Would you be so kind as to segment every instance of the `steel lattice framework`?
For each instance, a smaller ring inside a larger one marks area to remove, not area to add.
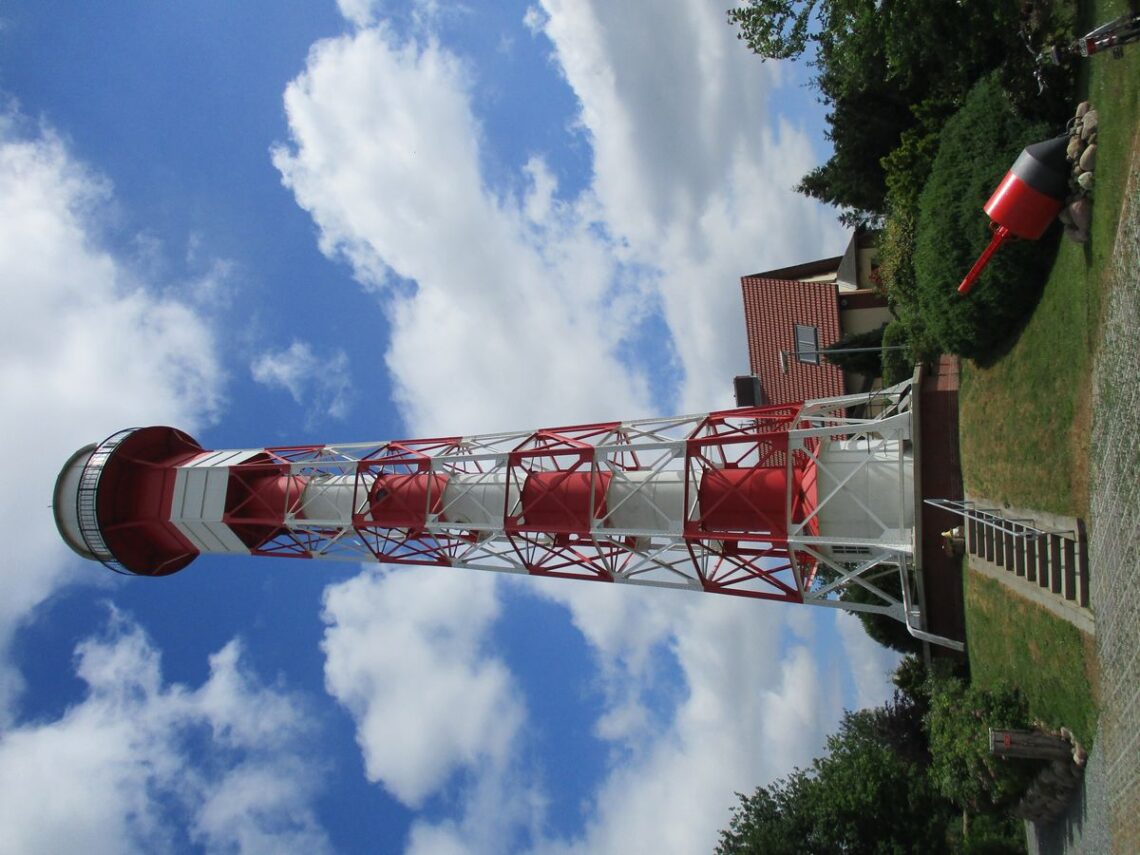
[[[66,540],[84,554],[128,571],[152,575],[178,570],[200,552],[239,552],[262,556],[460,567],[531,575],[664,587],[875,612],[905,621],[915,635],[944,643],[922,632],[919,590],[913,568],[915,496],[912,475],[910,381],[877,393],[693,415],[473,436],[205,452],[190,438],[168,427],[122,432],[70,460],[57,485],[57,505],[69,472],[77,473],[82,514],[59,525]],[[130,495],[159,496],[141,504]],[[868,492],[869,477],[880,486]]]

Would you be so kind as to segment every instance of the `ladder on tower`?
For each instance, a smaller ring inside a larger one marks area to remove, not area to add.
[[[925,503],[962,517],[967,551],[981,562],[1009,573],[1015,579],[1007,581],[1014,590],[1030,591],[1032,587],[1083,610],[1089,609],[1089,580],[1087,543],[1084,528],[1079,520],[1057,518],[1038,512],[998,508],[983,500],[928,498]]]

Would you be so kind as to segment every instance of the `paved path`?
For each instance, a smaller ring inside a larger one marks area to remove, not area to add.
[[[1093,567],[1091,596],[1097,623],[1098,658],[1101,671],[1102,705],[1098,737],[1105,761],[1105,785],[1110,795],[1110,824],[1114,852],[1140,853],[1140,431],[1136,428],[1140,415],[1140,150],[1134,150],[1132,168],[1113,259],[1113,277],[1095,375],[1090,551]]]
[[[1140,147],[1134,150],[1128,191],[1116,242],[1102,338],[1096,361],[1091,471],[1092,487],[1090,518],[1091,603],[1095,618],[1102,701],[1098,730],[1081,800],[1073,805],[1066,820],[1033,832],[1040,853],[1140,853],[1140,429],[1140,163]]]

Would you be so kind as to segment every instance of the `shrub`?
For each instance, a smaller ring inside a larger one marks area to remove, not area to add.
[[[846,372],[853,372],[869,377],[880,377],[882,372],[881,350],[867,351],[866,348],[881,348],[885,327],[880,327],[870,331],[846,333],[832,345],[824,349],[824,354],[826,359]],[[861,352],[849,352],[848,349],[859,349]]]
[[[883,386],[892,386],[912,376],[916,360],[906,327],[900,320],[894,320],[883,329],[881,358]],[[905,350],[891,349],[907,345]]]
[[[879,234],[877,244],[877,254],[879,265],[879,272],[892,307],[897,311],[899,304],[917,305],[917,287],[914,273],[913,258],[915,242],[915,226],[916,216],[913,210],[901,208],[891,209]]]
[[[886,198],[889,212],[904,213],[911,217],[917,209],[920,195],[929,177],[931,168],[938,149],[939,134],[946,121],[956,110],[960,103],[944,98],[927,98],[910,108],[916,123],[900,135],[898,146],[881,161],[885,176]]]
[[[953,850],[958,855],[1024,855],[1027,851],[1024,821],[1010,815],[985,813],[968,816],[968,830],[962,838],[955,835]]]
[[[941,349],[928,332],[921,314],[913,260],[915,244],[916,213],[901,206],[891,210],[879,235],[878,246],[879,269],[891,311],[897,322],[889,325],[885,335],[891,338],[889,345],[910,344],[910,351],[883,352],[884,385],[897,382],[910,374],[914,362],[937,356]],[[902,360],[909,362],[905,375],[900,373]]]
[[[988,728],[1027,728],[1030,723],[1025,699],[1014,689],[1004,688],[985,690],[965,685],[960,679],[950,677],[933,681],[927,723],[932,761],[930,772],[934,784],[942,794],[963,808],[975,812],[1001,811],[1012,807],[1021,797],[1036,773],[1034,766],[1026,761],[993,757],[989,752]]]
[[[1050,137],[1047,126],[1026,121],[1013,107],[993,75],[972,88],[961,110],[947,122],[928,182],[920,197],[914,264],[920,310],[926,326],[944,350],[975,358],[991,356],[1033,309],[1056,248],[1057,229],[1038,241],[1009,241],[994,256],[968,297],[957,295],[956,288],[992,237],[983,206],[1025,145]]]

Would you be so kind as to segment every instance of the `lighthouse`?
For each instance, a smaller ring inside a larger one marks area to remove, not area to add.
[[[747,407],[686,416],[564,426],[517,432],[359,443],[209,450],[175,427],[159,426],[126,429],[72,454],[56,481],[53,505],[58,531],[73,551],[121,573],[156,577],[180,571],[202,553],[465,568],[621,584],[646,585],[886,614],[905,623],[916,638],[959,647],[923,629],[921,575],[915,572],[917,502],[912,381],[881,391],[780,405]]]

